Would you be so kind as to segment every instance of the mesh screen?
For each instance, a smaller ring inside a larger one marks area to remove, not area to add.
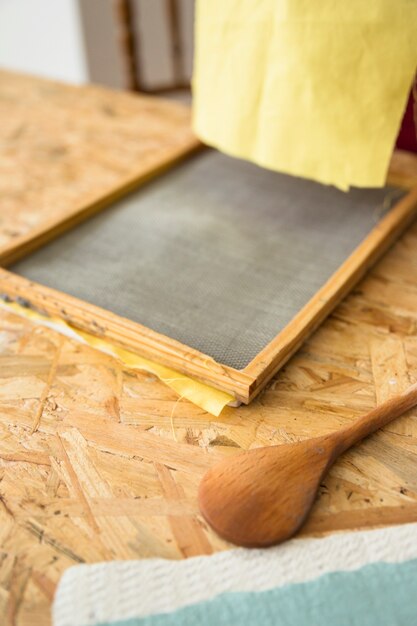
[[[11,270],[30,279],[65,292],[149,327],[209,355],[221,363],[240,369],[246,366],[267,343],[283,328],[335,271],[378,221],[388,202],[399,192],[391,190],[352,190],[348,194],[311,182],[275,173],[212,151],[207,151],[171,171],[14,265]]]

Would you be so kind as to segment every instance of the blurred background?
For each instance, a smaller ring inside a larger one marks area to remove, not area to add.
[[[118,88],[154,93],[187,93],[192,72],[194,0],[0,0],[0,67],[79,84],[92,82]]]

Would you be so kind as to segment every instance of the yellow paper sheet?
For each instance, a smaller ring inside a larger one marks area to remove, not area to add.
[[[193,85],[194,95],[194,131],[204,142],[234,156],[248,159],[268,168],[334,185],[345,190],[350,186],[369,187],[384,185],[389,162],[406,104],[417,62],[417,1],[411,0],[198,0],[196,18],[196,49]]]
[[[23,307],[17,303],[0,301],[0,307],[37,322],[71,338],[91,346],[116,358],[129,368],[142,370],[154,374],[181,397],[187,399],[217,417],[227,404],[236,404],[236,399],[231,395],[188,377],[183,374],[162,365],[156,363],[90,334],[74,328],[61,319],[54,317],[45,316],[34,310]]]

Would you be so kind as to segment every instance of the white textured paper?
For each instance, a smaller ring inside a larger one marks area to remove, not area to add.
[[[54,626],[91,626],[98,623],[115,621],[175,610],[182,607],[209,599],[221,593],[235,591],[260,591],[281,586],[285,584],[307,581],[332,571],[352,571],[370,563],[382,561],[392,563],[417,558],[417,523],[376,530],[338,534],[321,539],[295,539],[275,548],[251,550],[237,549],[218,553],[212,556],[196,557],[181,561],[173,561],[158,559],[105,563],[75,566],[65,572],[57,590],[53,611]]]

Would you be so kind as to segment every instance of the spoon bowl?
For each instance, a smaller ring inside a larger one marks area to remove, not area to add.
[[[206,520],[221,537],[235,544],[248,547],[264,547],[284,541],[296,533],[306,519],[315,499],[320,483],[329,468],[344,451],[371,433],[398,417],[417,404],[417,383],[402,394],[384,403],[340,430],[323,436],[294,443],[254,449],[224,460],[209,470],[204,476],[200,484],[198,497],[201,513]]]
[[[300,528],[313,503],[322,478],[332,461],[333,447],[328,437],[320,437],[297,443],[261,448],[248,451],[221,462],[207,472],[201,482],[199,490],[199,505],[203,516],[218,534],[227,540],[239,545],[251,547],[265,547],[289,538]],[[261,475],[264,479],[258,480]]]

